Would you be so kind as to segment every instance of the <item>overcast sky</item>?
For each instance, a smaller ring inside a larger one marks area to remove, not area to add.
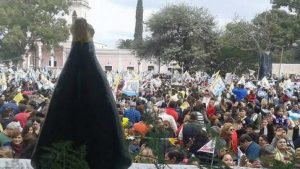
[[[95,30],[95,35],[94,39],[101,42],[105,44],[110,48],[116,48],[116,44],[119,39],[133,39],[135,23],[135,13],[137,0],[89,0],[91,8],[91,20],[89,21],[93,26]],[[190,5],[202,7],[207,8],[211,14],[215,17],[217,22],[219,26],[223,26],[227,23],[231,21],[235,16],[245,19],[250,20],[257,14],[261,12],[265,11],[271,8],[270,0],[143,0],[144,14],[144,22],[154,13],[161,9],[167,5],[173,4],[184,3]]]

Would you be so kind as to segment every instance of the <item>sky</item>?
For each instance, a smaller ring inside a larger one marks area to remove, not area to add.
[[[95,30],[95,40],[105,44],[109,48],[116,48],[118,39],[133,39],[134,32],[135,26],[135,15],[137,0],[88,0],[91,8],[90,13],[90,22],[93,26]],[[143,0],[144,16],[144,21],[151,17],[151,15],[168,5],[183,3],[188,5],[202,7],[207,9],[211,15],[215,17],[215,20],[218,26],[222,28],[223,27],[234,18],[237,16],[240,18],[247,20],[251,20],[256,15],[271,8],[270,0]]]

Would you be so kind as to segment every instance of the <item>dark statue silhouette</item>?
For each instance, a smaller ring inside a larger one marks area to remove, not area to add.
[[[85,145],[87,154],[86,159],[91,169],[120,169],[127,168],[131,165],[131,161],[128,150],[124,144],[124,136],[116,108],[115,102],[104,73],[99,64],[95,55],[95,51],[92,39],[94,32],[93,28],[83,19],[76,19],[72,28],[73,39],[71,51],[67,61],[60,76],[52,97],[47,115],[45,120],[33,154],[31,162],[34,168],[41,169],[41,156],[46,153],[43,147],[50,147],[54,143],[62,141],[72,141],[75,148]]]

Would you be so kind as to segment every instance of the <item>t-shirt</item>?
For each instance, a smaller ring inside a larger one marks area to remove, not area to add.
[[[11,138],[10,138],[3,133],[1,131],[0,136],[0,145],[3,146],[3,144],[11,141]]]

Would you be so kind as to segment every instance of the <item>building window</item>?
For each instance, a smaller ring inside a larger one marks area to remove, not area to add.
[[[154,71],[154,66],[148,66],[148,71]]]
[[[112,66],[105,66],[105,71],[112,71]]]
[[[55,61],[53,56],[51,56],[49,60],[49,66],[52,67],[56,67],[57,65],[57,61]]]
[[[134,69],[134,67],[127,67],[127,70],[129,70],[133,71]]]

